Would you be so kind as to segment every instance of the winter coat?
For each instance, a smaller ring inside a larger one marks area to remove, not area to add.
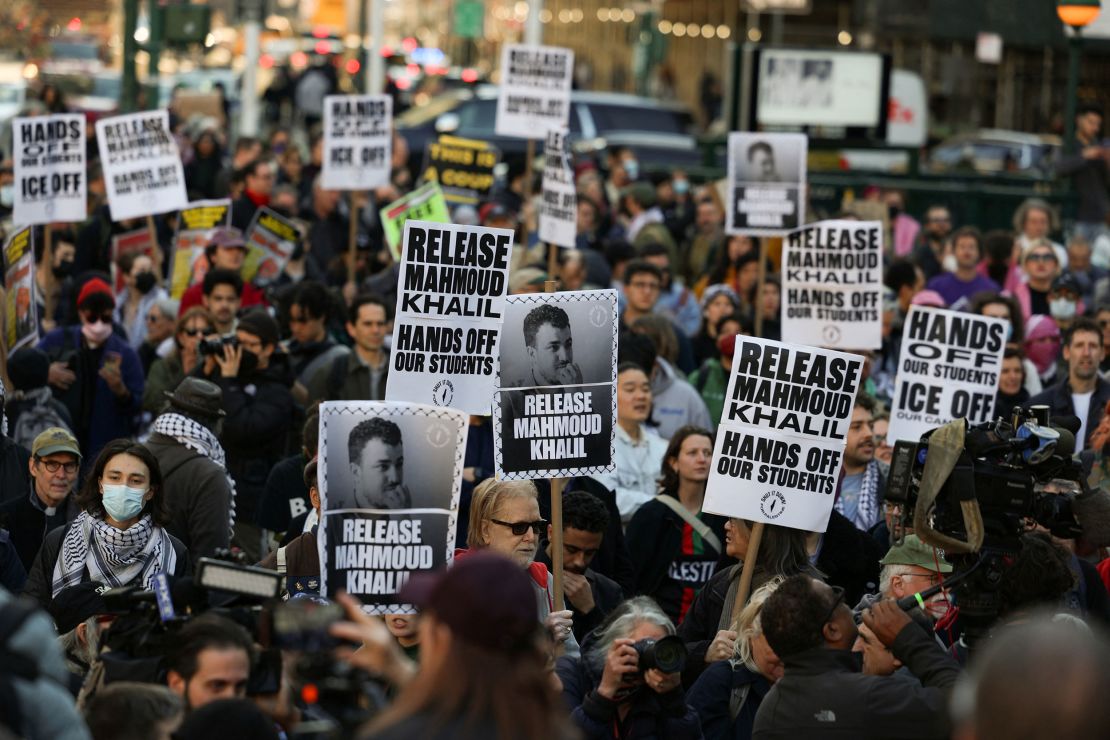
[[[698,714],[706,740],[750,740],[758,708],[772,686],[764,676],[751,670],[742,663],[734,667],[730,661],[723,660],[711,663],[687,692],[687,702]],[[733,692],[738,690],[744,696],[735,720],[731,715],[731,703]]]
[[[1069,381],[1066,375],[1062,381],[1051,386],[1029,399],[1028,406],[1037,405],[1049,405],[1052,418],[1076,415]],[[1091,435],[1102,420],[1107,404],[1110,400],[1110,383],[1099,375],[1089,406],[1088,413],[1084,428],[1085,438],[1082,442],[1084,448],[1089,447]],[[1077,440],[1076,448],[1080,447]]]
[[[656,370],[653,374],[651,382],[653,401],[653,411],[652,416],[659,436],[669,440],[679,428],[685,425],[692,425],[710,430],[713,424],[706,404],[691,384],[678,376],[673,367],[664,359],[656,358]]]
[[[31,481],[29,469],[30,452],[16,443],[10,438],[0,434],[0,502],[12,500],[26,495]]]
[[[23,496],[8,501],[0,506],[0,527],[7,529],[25,570],[29,572],[36,556],[48,532],[73,520],[77,512],[76,505],[72,504],[72,495],[56,508],[52,515],[48,515],[33,490],[33,480],[31,486],[24,489]],[[36,501],[30,499],[34,496]]]

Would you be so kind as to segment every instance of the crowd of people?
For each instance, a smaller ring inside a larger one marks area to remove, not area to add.
[[[412,578],[399,597],[420,613],[370,618],[346,595],[336,598],[346,617],[329,628],[341,646],[317,652],[372,679],[338,701],[305,687],[295,649],[277,650],[220,608],[200,609],[139,656],[127,652],[134,625],[106,593],[165,589],[163,577],[188,578],[198,560],[225,555],[280,572],[285,599],[311,597],[319,588],[318,403],[327,400],[384,400],[398,269],[384,243],[378,210],[417,184],[403,137],[394,136],[392,184],[356,196],[356,224],[341,193],[322,187],[319,130],[275,128],[267,138],[226,139],[226,131],[193,119],[175,121],[190,198],[231,198],[231,225],[216,230],[205,249],[208,272],[175,299],[170,290],[175,213],[154,217],[158,245],[152,254],[112,256],[111,241],[137,224],[113,220],[91,142],[88,220],[54,226],[49,254],[36,237],[39,340],[2,357],[4,430],[0,448],[0,725],[16,737],[289,737],[327,716],[346,731],[375,737],[682,738],[870,737],[887,738],[1098,737],[1110,731],[1110,712],[1099,698],[1110,683],[1104,628],[1110,624],[1110,561],[1084,538],[1065,539],[1031,527],[997,586],[997,622],[972,645],[961,630],[960,601],[946,588],[906,611],[895,605],[953,576],[945,554],[914,534],[898,504],[883,500],[892,452],[886,438],[904,320],[914,304],[1007,318],[1010,328],[994,406],[999,416],[1033,403],[1081,420],[1075,451],[1098,469],[1110,440],[1110,243],[1106,229],[1106,159],[1087,151],[1068,166],[1082,186],[1084,226],[1062,239],[1054,208],[1032,197],[1016,210],[1013,230],[982,233],[947,204],[908,214],[902,192],[872,189],[863,196],[888,208],[882,350],[863,352],[865,379],[853,406],[833,512],[823,533],[767,525],[753,549],[753,522],[710,514],[702,509],[738,335],[779,339],[781,240],[727,235],[719,186],[653,167],[625,146],[576,162],[578,249],[562,250],[551,275],[546,247],[536,238],[536,183],[515,159],[487,203],[454,209],[455,222],[514,230],[511,293],[538,292],[553,278],[563,290],[617,288],[620,321],[613,473],[571,479],[564,494],[561,538],[552,531],[548,483],[495,479],[491,419],[470,417],[454,565],[440,575]],[[263,205],[304,224],[306,235],[276,281],[262,287],[243,279],[244,230]],[[563,563],[565,609],[560,609],[550,569]],[[366,710],[363,726],[335,714],[335,707]],[[748,559],[754,576],[745,601],[740,576]],[[12,180],[11,162],[0,165],[0,188]],[[0,202],[0,223],[10,229],[10,207]]]

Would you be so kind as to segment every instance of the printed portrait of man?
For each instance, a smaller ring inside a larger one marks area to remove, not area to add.
[[[774,152],[770,144],[759,141],[752,144],[747,151],[747,159],[749,166],[749,178],[754,181],[763,182],[782,182],[783,180],[778,173],[776,168]]]
[[[572,332],[568,315],[562,308],[544,303],[530,311],[523,321],[523,333],[530,366],[529,376],[517,382],[515,387],[547,386],[579,384],[583,382],[582,372],[574,361]]]
[[[395,423],[387,419],[378,417],[361,422],[353,428],[348,437],[348,451],[352,474],[354,478],[354,508],[381,509],[400,509],[411,508],[412,497],[403,480],[404,455],[401,431]]]

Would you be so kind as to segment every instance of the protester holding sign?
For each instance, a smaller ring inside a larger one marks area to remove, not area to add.
[[[4,245],[3,259],[4,263],[4,288],[6,296],[5,321],[5,339],[7,348],[12,352],[38,339],[38,318],[35,299],[36,285],[34,272],[35,264],[31,227],[13,232]]]
[[[750,132],[732,132],[728,139],[728,176],[730,201],[727,211],[727,232],[731,234],[780,235],[801,225],[805,218],[804,186],[806,179],[807,137],[801,134]]]
[[[176,141],[170,129],[168,112],[163,110],[136,113],[101,119],[96,122],[96,133],[107,196],[114,221],[179,210],[187,205],[183,167]]]
[[[365,190],[389,183],[392,157],[392,98],[387,95],[343,95],[326,97],[324,101],[323,129],[324,133],[324,154],[322,172],[322,187],[343,190]]]
[[[567,48],[506,44],[502,47],[500,86],[497,107],[495,130],[497,135],[529,139],[542,138],[547,130],[553,126],[567,126],[570,113],[570,93],[574,63],[574,53]]]
[[[30,118],[16,118],[11,122],[14,139],[13,155],[15,182],[13,219],[16,224],[25,225],[83,221],[87,214],[86,194],[87,188],[85,118],[79,114],[60,114]]]
[[[542,202],[539,218],[539,232],[541,241],[569,248],[575,248],[577,235],[577,201],[573,178],[569,145],[569,129],[549,129],[545,145],[545,161],[542,188]]]

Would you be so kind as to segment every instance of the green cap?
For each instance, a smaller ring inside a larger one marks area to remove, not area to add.
[[[952,572],[952,566],[945,561],[942,553],[937,553],[935,557],[933,548],[923,543],[917,535],[909,534],[904,539],[901,545],[893,546],[880,561],[880,565],[911,565],[920,567],[928,570],[947,574]]]
[[[66,429],[58,427],[51,427],[40,433],[34,440],[32,446],[32,455],[36,457],[43,457],[56,453],[69,453],[75,455],[79,460],[82,456],[77,439]]]

